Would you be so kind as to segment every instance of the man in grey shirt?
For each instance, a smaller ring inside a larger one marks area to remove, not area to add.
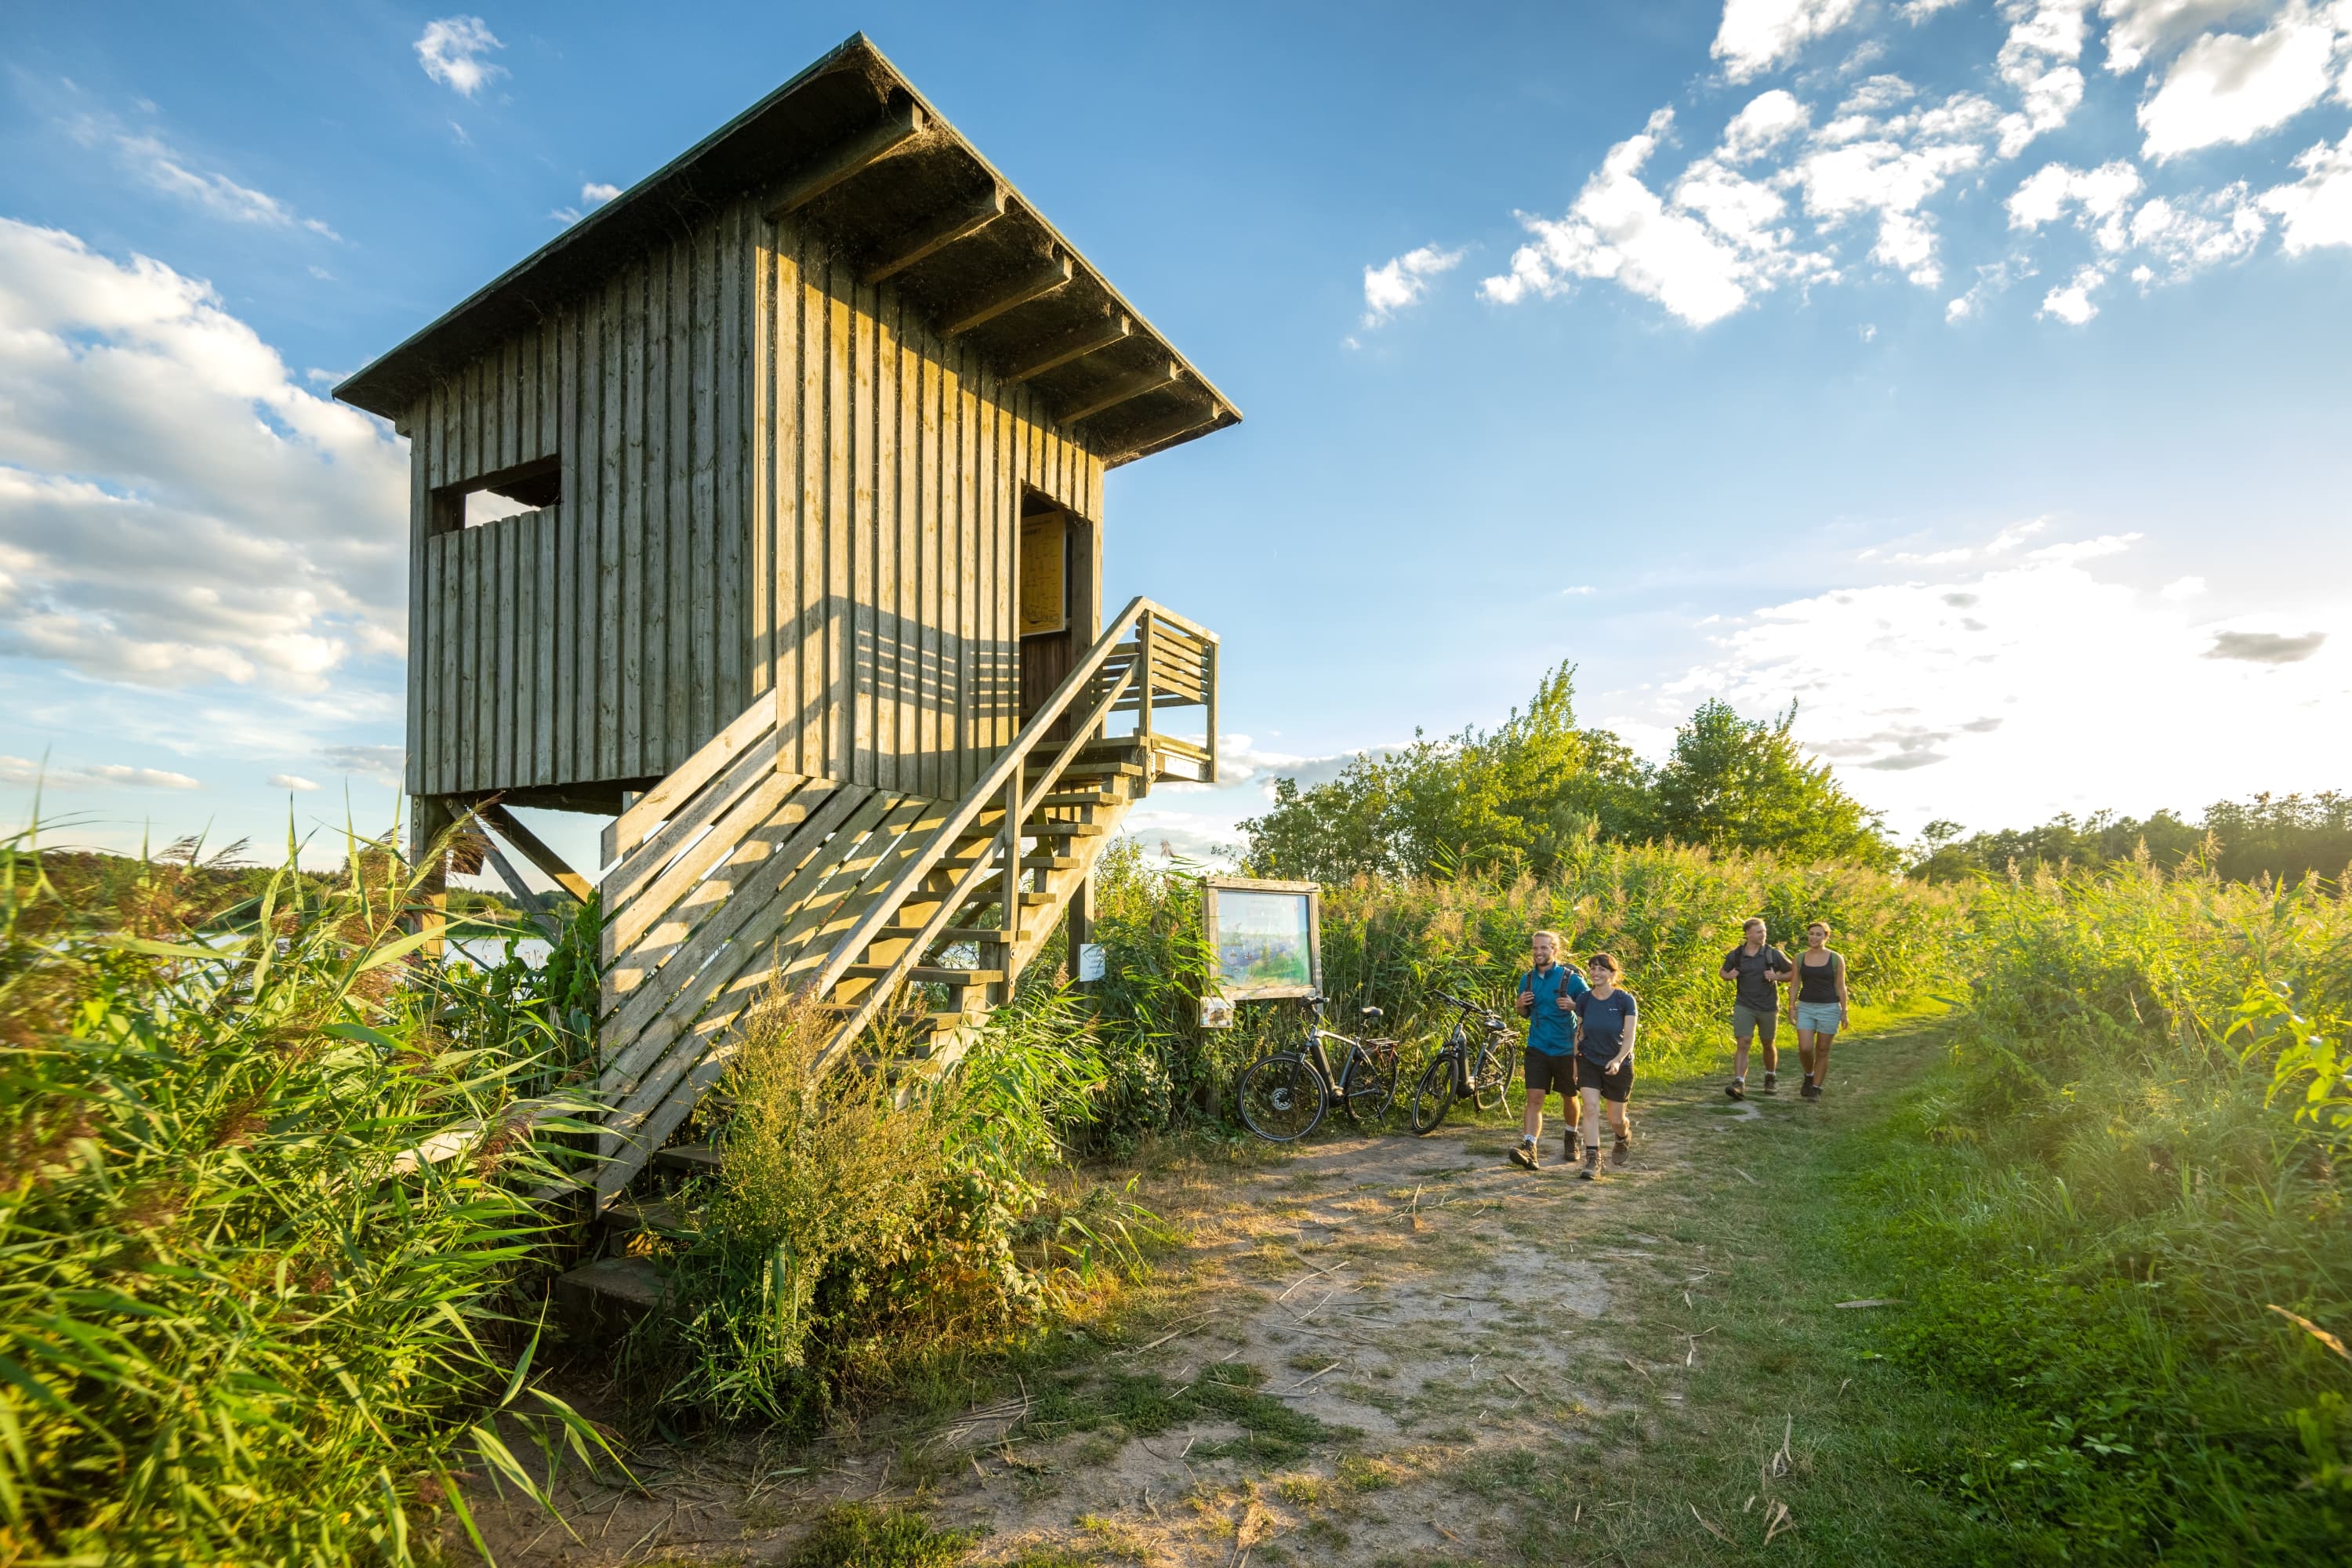
[[[1779,987],[1792,979],[1793,970],[1786,955],[1768,943],[1766,922],[1759,917],[1745,921],[1743,944],[1726,954],[1721,977],[1735,984],[1736,994],[1731,1018],[1735,1039],[1735,1072],[1725,1091],[1733,1100],[1744,1100],[1751,1037],[1760,1036],[1764,1066],[1762,1092],[1775,1092],[1777,1071],[1776,1033],[1780,1005]]]

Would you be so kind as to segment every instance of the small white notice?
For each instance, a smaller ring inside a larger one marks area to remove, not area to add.
[[[1076,979],[1082,983],[1095,982],[1103,979],[1107,972],[1106,953],[1103,945],[1096,943],[1082,943],[1079,948]]]
[[[1219,996],[1206,996],[1201,1000],[1201,1026],[1205,1029],[1227,1029],[1234,1026],[1234,1005],[1229,998]]]

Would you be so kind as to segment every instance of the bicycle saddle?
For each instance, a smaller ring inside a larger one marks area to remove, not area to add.
[[[1360,1016],[1368,1020],[1379,1020],[1384,1017],[1383,1010],[1376,1005],[1367,1005],[1360,1008]]]

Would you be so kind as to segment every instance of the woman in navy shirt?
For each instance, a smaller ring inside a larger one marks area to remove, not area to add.
[[[1610,1163],[1622,1167],[1629,1159],[1632,1142],[1627,1107],[1633,1078],[1633,1062],[1637,1025],[1637,1004],[1633,994],[1617,986],[1618,966],[1612,954],[1600,952],[1590,956],[1587,966],[1591,989],[1574,1002],[1580,1024],[1577,1065],[1578,1084],[1583,1102],[1583,1122],[1590,1131],[1585,1139],[1581,1179],[1597,1180],[1600,1160],[1598,1136],[1604,1103],[1614,1139]]]

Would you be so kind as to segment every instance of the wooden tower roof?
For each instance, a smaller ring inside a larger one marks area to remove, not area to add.
[[[773,192],[764,212],[807,225],[859,261],[861,284],[888,279],[941,335],[969,342],[1005,380],[1028,384],[1113,463],[1132,460],[1238,422],[1240,412],[1137,311],[909,83],[864,34],[858,33],[697,145],[581,221],[335,389],[340,400],[400,420],[419,395],[484,351],[536,324],[559,300],[600,283],[619,264],[748,191]]]

